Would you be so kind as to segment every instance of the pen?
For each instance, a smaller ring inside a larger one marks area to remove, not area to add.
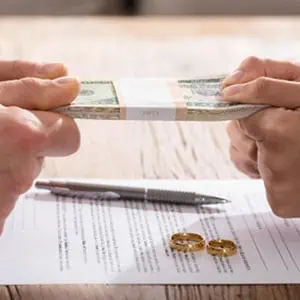
[[[58,196],[73,197],[80,197],[98,200],[108,199],[131,200],[135,200],[149,202],[163,202],[177,204],[204,205],[229,203],[229,200],[211,195],[206,195],[194,192],[172,190],[156,189],[141,187],[120,186],[111,184],[106,184],[88,183],[68,181],[42,180],[37,180],[35,183],[35,187],[39,189],[45,189]]]

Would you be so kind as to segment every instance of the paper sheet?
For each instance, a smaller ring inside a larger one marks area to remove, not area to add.
[[[285,220],[275,216],[271,211],[265,196],[262,181],[162,181],[130,181],[121,183],[154,187],[179,188],[201,192],[229,198],[232,202],[228,204],[202,207],[190,207],[161,204],[146,204],[139,202],[98,202],[87,200],[57,198],[47,192],[43,192],[32,189],[20,199],[15,209],[7,221],[4,233],[0,240],[0,284],[102,283],[125,284],[237,284],[300,283],[300,220],[296,219]],[[200,252],[185,254],[170,250],[168,243],[171,234],[181,231],[200,233],[208,240],[217,237],[235,240],[239,249],[237,255],[227,258],[212,257],[204,250]]]

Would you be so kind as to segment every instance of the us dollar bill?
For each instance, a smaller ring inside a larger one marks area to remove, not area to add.
[[[73,118],[108,120],[151,120],[174,121],[223,121],[244,118],[253,114],[266,107],[265,105],[253,105],[237,103],[233,103],[222,101],[221,91],[222,87],[222,82],[226,75],[213,76],[190,79],[133,78],[128,78],[112,81],[82,81],[79,95],[71,104],[55,109],[55,111],[66,114]]]

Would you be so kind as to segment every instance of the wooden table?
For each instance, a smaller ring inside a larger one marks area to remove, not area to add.
[[[71,74],[77,75],[84,79],[112,79],[129,76],[152,77],[173,77],[196,76],[232,71],[247,55],[256,55],[274,58],[287,58],[296,59],[300,52],[300,18],[219,18],[158,18],[154,19],[84,18],[53,19],[49,18],[2,18],[0,20],[0,55],[4,58],[19,58],[32,60],[55,61],[64,62],[69,68]],[[41,176],[102,178],[109,179],[171,178],[186,179],[217,179],[246,178],[233,167],[228,154],[228,140],[226,132],[226,122],[204,123],[121,122],[81,120],[79,124],[82,136],[82,144],[79,152],[67,158],[51,158],[47,160]],[[128,299],[132,300],[139,299],[269,299],[299,299],[300,286],[135,286],[119,286],[89,285],[87,286],[12,286],[0,288],[0,299]]]

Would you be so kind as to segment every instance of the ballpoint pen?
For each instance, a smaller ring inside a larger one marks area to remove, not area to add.
[[[37,180],[35,183],[35,187],[39,189],[45,189],[58,196],[73,197],[79,197],[97,200],[109,199],[130,200],[135,200],[149,202],[165,202],[175,204],[206,205],[227,203],[230,202],[229,200],[211,195],[206,195],[194,192],[175,190],[154,189],[152,188],[140,187],[122,186],[111,184],[104,184],[67,181],[43,180]]]

